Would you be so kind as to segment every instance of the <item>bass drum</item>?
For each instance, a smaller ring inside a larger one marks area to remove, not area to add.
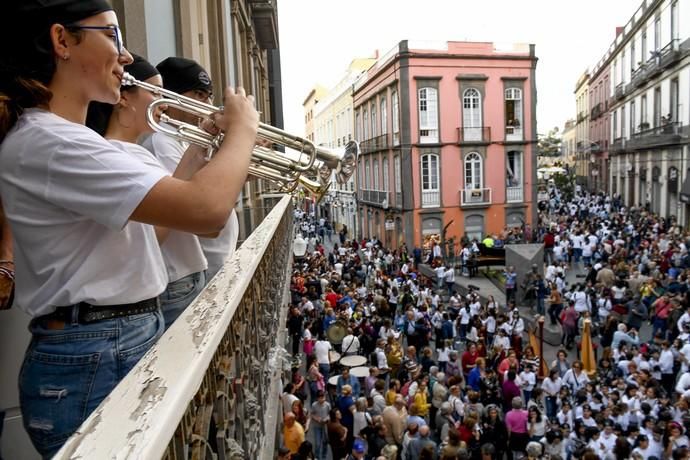
[[[341,345],[343,338],[348,334],[348,325],[346,321],[342,319],[338,319],[326,330],[326,336],[329,342],[334,345]]]

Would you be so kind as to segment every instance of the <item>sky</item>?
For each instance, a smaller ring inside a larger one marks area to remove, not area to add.
[[[285,128],[289,133],[304,135],[303,102],[316,83],[331,89],[341,80],[352,58],[373,57],[377,49],[383,55],[401,40],[486,41],[497,43],[534,43],[539,60],[536,75],[538,96],[537,117],[538,133],[546,133],[555,126],[562,127],[566,120],[575,117],[574,89],[576,81],[586,68],[595,66],[615,39],[615,27],[625,25],[640,5],[642,0],[369,0],[281,0],[278,4],[279,37]]]

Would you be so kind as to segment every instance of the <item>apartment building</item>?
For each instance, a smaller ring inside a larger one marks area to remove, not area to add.
[[[575,87],[576,109],[576,126],[575,130],[576,146],[575,175],[576,184],[588,186],[589,170],[589,154],[588,150],[589,124],[589,72],[585,71],[578,79]]]
[[[596,64],[590,73],[589,90],[590,107],[588,139],[581,148],[585,157],[585,161],[589,161],[588,177],[589,189],[593,191],[607,191],[609,187],[609,159],[608,155],[610,132],[609,91],[610,85],[610,66]]]
[[[610,67],[611,83],[609,89],[611,120],[611,145],[610,192],[620,194],[627,205],[644,206],[664,217],[674,216],[687,225],[690,218],[690,104],[690,0],[645,0],[635,12],[602,60],[602,64]]]
[[[534,45],[513,45],[501,48],[491,43],[446,42],[434,43],[401,41],[373,65],[354,87],[355,138],[362,140],[358,171],[358,218],[361,237],[379,237],[388,247],[396,247],[404,242],[408,247],[427,246],[431,240],[459,242],[461,237],[479,238],[488,233],[500,233],[504,228],[533,223],[536,216],[535,200],[536,192],[536,98],[535,73],[537,60]]]

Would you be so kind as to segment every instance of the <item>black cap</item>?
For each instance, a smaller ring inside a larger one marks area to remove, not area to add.
[[[133,62],[125,66],[124,70],[133,76],[136,80],[144,81],[152,77],[160,74],[157,68],[152,65],[149,61],[142,57],[131,52],[133,58]]]
[[[204,68],[194,61],[189,59],[178,57],[169,57],[158,64],[156,67],[162,76],[165,89],[181,94],[188,91],[197,90],[203,90],[212,93],[213,89],[212,83],[210,77]]]

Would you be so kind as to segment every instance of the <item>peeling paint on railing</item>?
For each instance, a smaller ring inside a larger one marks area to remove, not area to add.
[[[278,330],[284,327],[279,321],[284,299],[291,256],[292,226],[291,198],[286,195],[250,236],[198,297],[85,422],[56,455],[57,459],[166,459],[208,458],[215,445],[217,458],[259,458],[272,442],[264,439],[267,427],[269,404],[275,391],[276,367],[279,360]]]

